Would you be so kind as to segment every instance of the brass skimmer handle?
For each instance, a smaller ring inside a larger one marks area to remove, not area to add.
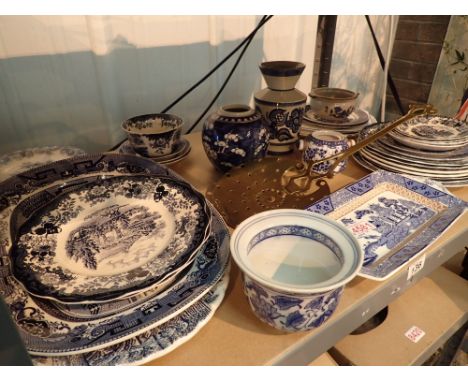
[[[284,180],[285,174],[283,174],[283,182],[284,188],[288,193],[293,194],[302,193],[308,190],[313,180],[325,177],[332,178],[334,174],[334,170],[340,162],[347,159],[352,155],[377,139],[385,135],[399,125],[404,122],[417,116],[425,114],[434,114],[438,111],[431,105],[423,104],[410,105],[409,113],[394,121],[381,130],[359,142],[345,151],[330,157],[315,161],[310,161],[306,166],[302,163],[298,163],[294,169],[289,171],[293,175],[287,175],[288,179]],[[326,174],[316,172],[311,168],[315,165],[334,160]],[[307,178],[304,182],[300,182],[300,186],[296,181],[302,178]]]

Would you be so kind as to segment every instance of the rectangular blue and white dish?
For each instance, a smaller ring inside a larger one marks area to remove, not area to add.
[[[364,262],[359,275],[366,278],[381,281],[387,279],[400,270],[412,259],[447,230],[466,210],[468,204],[438,187],[430,180],[417,180],[395,173],[379,170],[325,197],[309,206],[307,210],[325,215],[343,223],[356,237],[364,252]]]

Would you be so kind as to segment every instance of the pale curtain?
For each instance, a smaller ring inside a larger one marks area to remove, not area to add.
[[[357,16],[338,16],[336,30],[330,80],[330,86],[349,89],[360,93],[359,102],[359,107],[365,109],[378,118],[383,95],[384,81],[384,74],[372,38],[372,37],[364,15]],[[382,52],[387,62],[391,56],[386,57],[391,51],[388,45],[394,43],[394,34],[390,34],[390,28],[391,16],[369,16]]]
[[[468,16],[462,16],[459,15],[451,17],[436,71],[430,93],[428,102],[436,107],[436,108],[441,115],[452,116],[456,115],[461,105],[464,93],[468,90]]]
[[[13,16],[2,16],[0,20],[0,152],[4,153],[15,149],[51,145],[75,145],[91,152],[108,149],[124,137],[119,126],[124,119],[139,114],[159,112],[181,94],[231,51],[258,23],[260,16]],[[294,60],[306,63],[306,69],[297,87],[307,93],[311,87],[317,22],[317,16],[275,16],[256,36],[224,92],[212,109],[228,103],[252,103],[252,94],[265,86],[258,69],[259,63],[266,60]],[[226,65],[170,112],[182,116],[186,121],[186,129],[193,123],[220,87],[237,57],[233,57]]]

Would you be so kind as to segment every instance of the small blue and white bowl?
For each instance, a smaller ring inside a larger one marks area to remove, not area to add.
[[[183,119],[174,115],[161,113],[159,114],[151,114],[135,116],[123,122],[122,129],[127,133],[128,139],[135,152],[143,156],[155,158],[165,155],[171,154],[174,150],[180,139],[183,123]]]
[[[328,320],[336,309],[345,285],[356,276],[363,263],[363,252],[358,242],[352,234],[344,225],[324,216],[307,211],[291,209],[278,209],[259,213],[245,220],[234,230],[230,245],[232,257],[243,273],[244,291],[255,314],[263,321],[280,330],[290,332],[312,330]]]

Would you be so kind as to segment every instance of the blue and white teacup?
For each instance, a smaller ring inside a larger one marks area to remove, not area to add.
[[[170,114],[158,113],[160,114],[151,114],[135,116],[123,122],[122,129],[127,133],[128,139],[135,152],[143,156],[156,158],[155,157],[171,154],[179,142],[183,125],[183,119],[177,116]]]
[[[317,119],[339,123],[347,120],[348,117],[352,114],[356,107],[356,104],[359,93],[354,92],[346,89],[322,87],[311,90],[309,94],[310,98],[310,111],[314,114]]]
[[[355,142],[339,132],[330,130],[316,130],[299,142],[299,149],[304,151],[302,157],[304,162],[307,164],[311,161],[316,161],[328,158],[338,154],[349,149]],[[334,160],[330,160],[312,166],[312,170],[323,174],[327,173],[329,169],[334,162]],[[335,173],[341,172],[345,169],[347,162],[342,160],[334,170]]]

